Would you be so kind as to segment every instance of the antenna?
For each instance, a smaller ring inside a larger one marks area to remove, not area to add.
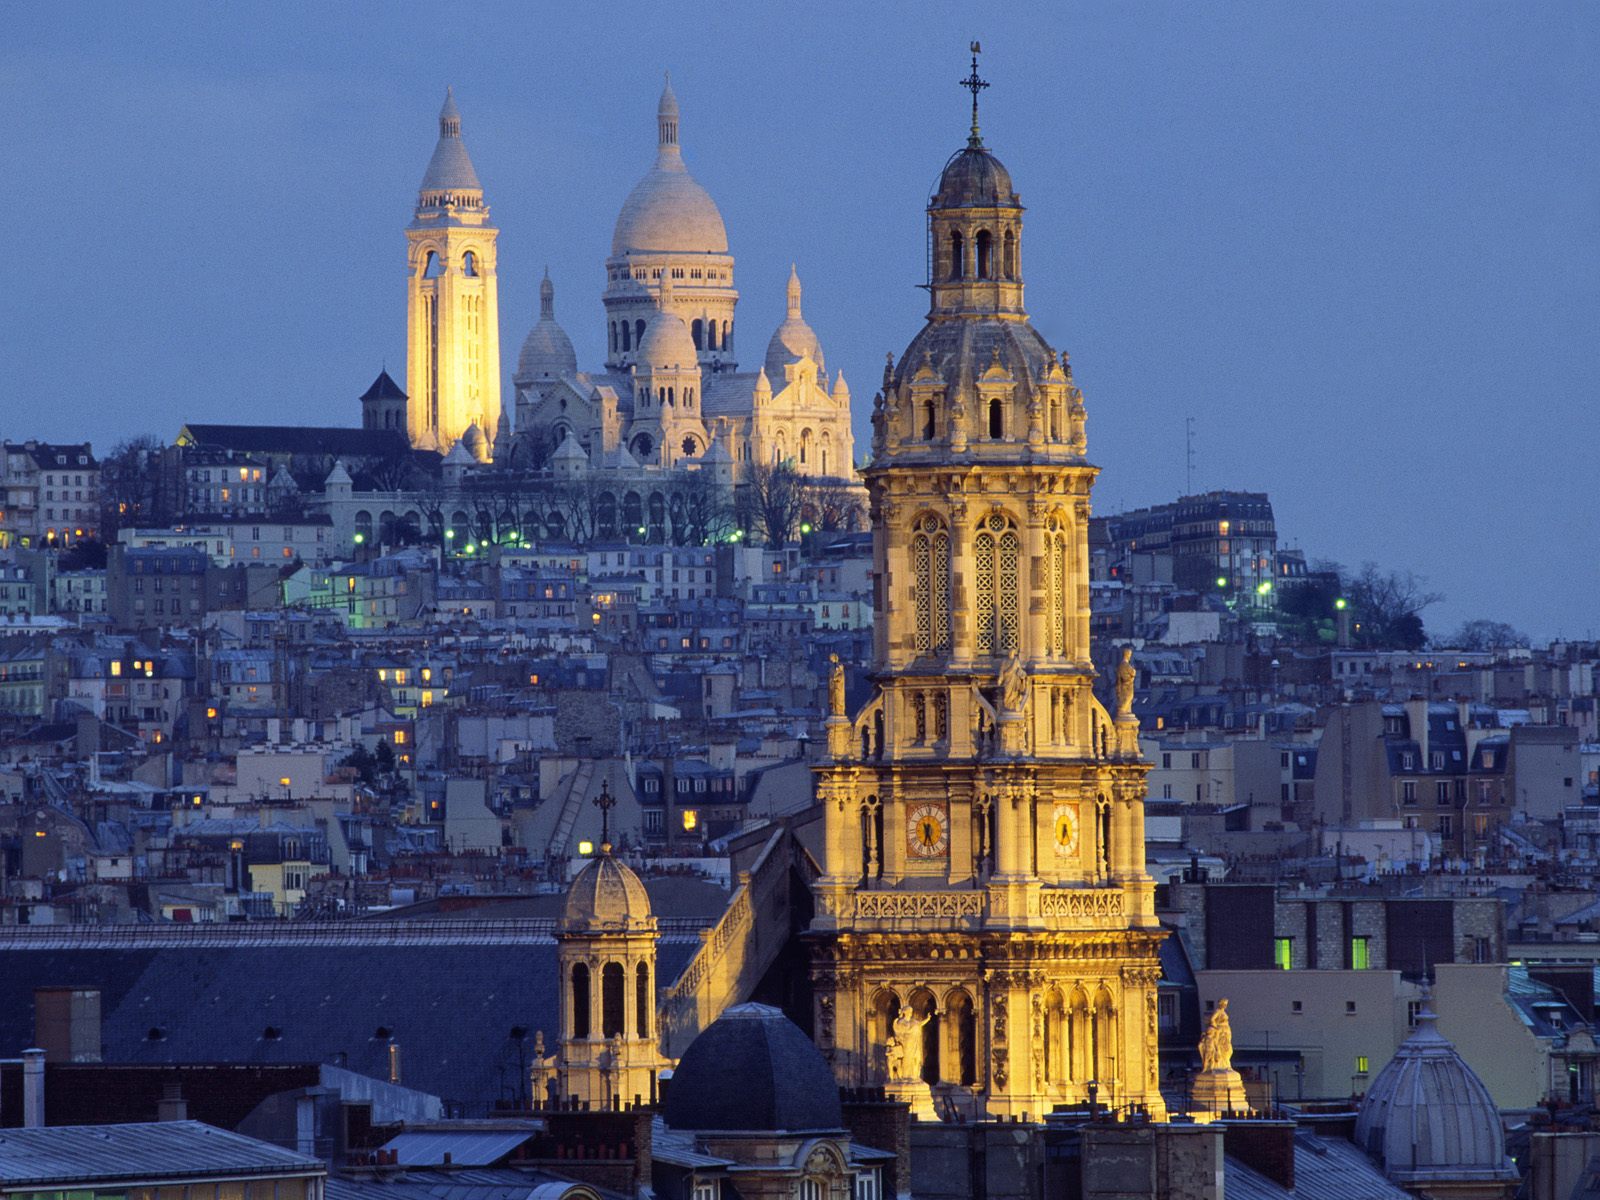
[[[1185,495],[1194,495],[1193,480],[1196,459],[1194,446],[1196,418],[1188,415],[1185,419],[1186,433],[1186,480]]]

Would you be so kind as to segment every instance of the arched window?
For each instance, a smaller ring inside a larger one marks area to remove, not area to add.
[[[623,965],[617,962],[607,962],[602,969],[602,1002],[601,1007],[602,1035],[606,1038],[624,1035],[625,1006],[625,977]]]
[[[1069,572],[1068,532],[1061,518],[1053,516],[1047,522],[1045,538],[1046,564],[1046,580],[1049,651],[1053,656],[1062,657],[1067,654],[1067,627]]]
[[[631,327],[627,321],[621,322],[621,348],[623,352],[628,352],[632,349]]]
[[[959,230],[950,232],[950,254],[951,258],[950,279],[961,279],[965,277],[965,263],[964,240]]]
[[[676,407],[675,400],[675,387],[669,386],[666,390],[666,401],[669,407]]]
[[[686,388],[685,393],[685,407],[691,409],[694,407],[695,392],[693,388]]]
[[[666,529],[666,506],[664,496],[659,492],[652,492],[649,497],[648,505],[649,515],[649,539],[654,542],[660,542],[664,540]]]
[[[976,1081],[976,1024],[973,1004],[970,997],[964,990],[959,989],[947,995],[944,1006],[945,1018],[944,1077],[947,1082],[970,1086]]]
[[[423,277],[427,279],[437,279],[444,274],[443,262],[436,252],[429,250],[426,254],[423,267]]]
[[[999,398],[991,398],[988,403],[988,431],[990,439],[1001,439],[1004,435],[1004,416],[1003,401]]]
[[[822,475],[827,476],[829,471],[829,466],[831,443],[831,434],[826,432],[822,436],[820,449],[819,470]]]
[[[614,354],[618,349],[618,336],[617,323],[614,321],[608,323],[609,333],[609,349]]]
[[[724,351],[728,350],[731,345],[731,322],[723,320],[721,332],[721,346]]]
[[[948,651],[950,643],[950,539],[948,531],[936,517],[929,515],[922,518],[910,544],[914,595],[915,648],[920,653],[943,653]]]
[[[1113,850],[1112,845],[1112,813],[1110,804],[1106,797],[1100,796],[1097,804],[1096,813],[1097,852],[1099,872],[1102,876],[1110,876]]]
[[[355,514],[354,531],[356,535],[360,536],[363,542],[370,542],[373,530],[373,521],[372,514],[366,510],[360,510]]]
[[[462,266],[463,275],[469,278],[474,278],[478,276],[476,253],[468,251],[463,255]]]
[[[580,962],[573,965],[571,973],[571,1023],[572,1037],[576,1039],[586,1039],[591,1035],[590,1013],[590,974],[587,965]]]
[[[913,1012],[921,1019],[925,1019],[925,1023],[921,1025],[921,1034],[923,1041],[923,1060],[921,1078],[930,1085],[940,1083],[942,1061],[941,1048],[943,1020],[946,1015],[938,1011],[931,993],[922,988],[912,994],[909,1001]]]
[[[701,318],[696,318],[691,325],[691,337],[696,350],[698,351],[703,348],[704,324]]]
[[[812,432],[809,427],[801,431],[799,442],[799,463],[802,467],[808,463],[812,436]]]
[[[1015,280],[1017,276],[1016,255],[1016,239],[1014,231],[1008,229],[1003,237],[1002,277],[1008,280]]]
[[[637,530],[643,523],[643,506],[641,496],[636,492],[631,491],[625,494],[622,507],[622,534],[626,537],[631,538],[637,536]]]
[[[718,349],[717,328],[717,322],[714,320],[709,320],[706,326],[706,349],[712,351]]]
[[[605,492],[600,495],[597,504],[597,531],[602,539],[614,538],[617,534],[617,502],[613,493]]]
[[[642,318],[635,322],[634,334],[635,344],[642,346],[645,331],[646,323]]]
[[[1020,540],[1013,522],[999,511],[989,514],[974,540],[976,648],[978,653],[999,656],[1009,655],[1017,649],[1020,624],[1019,581]]]
[[[636,968],[636,1026],[635,1037],[646,1038],[650,1037],[652,1004],[649,966],[644,962],[639,962]]]
[[[980,279],[990,279],[993,275],[993,259],[992,236],[988,230],[981,230],[976,235],[975,244],[977,263],[976,275]]]

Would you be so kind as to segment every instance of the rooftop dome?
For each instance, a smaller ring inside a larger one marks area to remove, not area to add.
[[[729,1008],[690,1043],[672,1077],[666,1098],[664,1120],[673,1129],[722,1132],[831,1131],[843,1128],[837,1082],[818,1048],[779,1009],[749,1002]]]
[[[660,307],[650,320],[638,345],[637,358],[640,364],[656,368],[671,368],[698,369],[698,355],[686,322],[671,309],[672,287],[670,278],[663,274],[660,292]]]
[[[611,254],[620,255],[633,251],[726,254],[728,247],[726,232],[719,210],[707,192],[687,173],[678,139],[679,109],[669,81],[664,89],[658,109],[658,149],[655,163],[627,197],[616,222]]]
[[[485,457],[487,449],[487,437],[476,422],[472,421],[460,438],[460,443],[474,459],[480,461]]]
[[[767,350],[764,368],[769,380],[784,380],[784,365],[796,362],[803,356],[809,356],[821,373],[825,365],[820,340],[803,318],[801,308],[801,285],[793,263],[787,287],[787,315],[772,336]]]
[[[565,932],[579,932],[599,930],[629,931],[651,929],[653,921],[648,893],[637,874],[606,851],[595,858],[578,873],[569,887],[564,905],[561,928]]]
[[[943,170],[935,193],[929,207],[942,208],[1020,206],[1020,201],[1014,190],[1009,172],[986,147],[969,144],[950,158]]]
[[[1358,1111],[1354,1141],[1381,1166],[1390,1179],[1405,1186],[1457,1180],[1516,1180],[1518,1174],[1505,1155],[1504,1135],[1498,1109],[1483,1082],[1437,1029],[1429,991],[1425,985],[1416,1027],[1373,1081]]]
[[[453,98],[453,89],[447,89],[447,95],[439,117],[439,139],[428,165],[419,190],[425,193],[454,189],[481,190],[481,185],[461,138],[461,118]]]
[[[540,316],[524,341],[519,355],[516,378],[520,380],[544,377],[559,377],[577,373],[577,360],[573,343],[554,317],[554,288],[547,272],[540,286]]]

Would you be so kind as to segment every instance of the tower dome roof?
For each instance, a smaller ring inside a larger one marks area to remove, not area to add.
[[[643,930],[652,926],[653,920],[648,894],[637,874],[607,851],[595,858],[576,875],[568,889],[561,922],[562,932],[613,931]]]
[[[837,1081],[819,1049],[779,1009],[749,1002],[729,1008],[690,1043],[673,1075],[665,1100],[665,1124],[675,1129],[730,1132],[831,1131],[843,1128]]]
[[[1014,190],[1010,173],[986,147],[970,144],[950,157],[943,170],[936,190],[929,203],[931,208],[992,207],[1007,207],[1020,206],[1020,200]]]
[[[1518,1177],[1505,1155],[1504,1135],[1499,1112],[1486,1086],[1446,1038],[1438,1032],[1429,991],[1425,988],[1416,1027],[1377,1076],[1363,1099],[1357,1116],[1355,1140],[1395,1182],[1407,1185],[1450,1180],[1511,1180]]]
[[[639,363],[654,368],[697,368],[698,354],[687,325],[671,308],[672,285],[670,279],[664,275],[660,295],[661,306],[651,318],[639,343],[637,355]]]
[[[419,189],[425,193],[450,189],[483,190],[461,137],[461,118],[453,98],[453,90],[449,88],[439,118],[439,138]]]
[[[678,139],[679,109],[669,81],[664,89],[658,109],[658,149],[655,163],[629,194],[619,214],[614,231],[612,255],[622,255],[630,251],[726,254],[729,245],[721,214],[712,198],[689,174],[684,164]]]
[[[787,316],[772,335],[767,351],[764,368],[769,379],[783,380],[783,366],[797,361],[803,356],[810,356],[820,373],[825,366],[822,348],[818,337],[802,316],[801,303],[802,288],[793,263],[787,287]]]
[[[540,286],[540,315],[521,347],[516,374],[518,380],[569,375],[577,372],[577,357],[571,340],[557,321],[554,312],[554,288],[547,272]]]

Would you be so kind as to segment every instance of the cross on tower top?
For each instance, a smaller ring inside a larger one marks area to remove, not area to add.
[[[594,798],[593,803],[602,812],[602,825],[601,850],[603,854],[609,854],[611,850],[609,834],[609,811],[616,804],[616,799],[609,793],[609,780],[603,780],[599,794]]]
[[[966,79],[959,81],[960,85],[972,92],[972,122],[968,145],[972,148],[981,148],[982,142],[979,128],[978,115],[979,94],[982,90],[988,88],[990,84],[978,76],[978,56],[981,52],[980,42],[974,41],[970,45],[971,57],[971,73]]]

